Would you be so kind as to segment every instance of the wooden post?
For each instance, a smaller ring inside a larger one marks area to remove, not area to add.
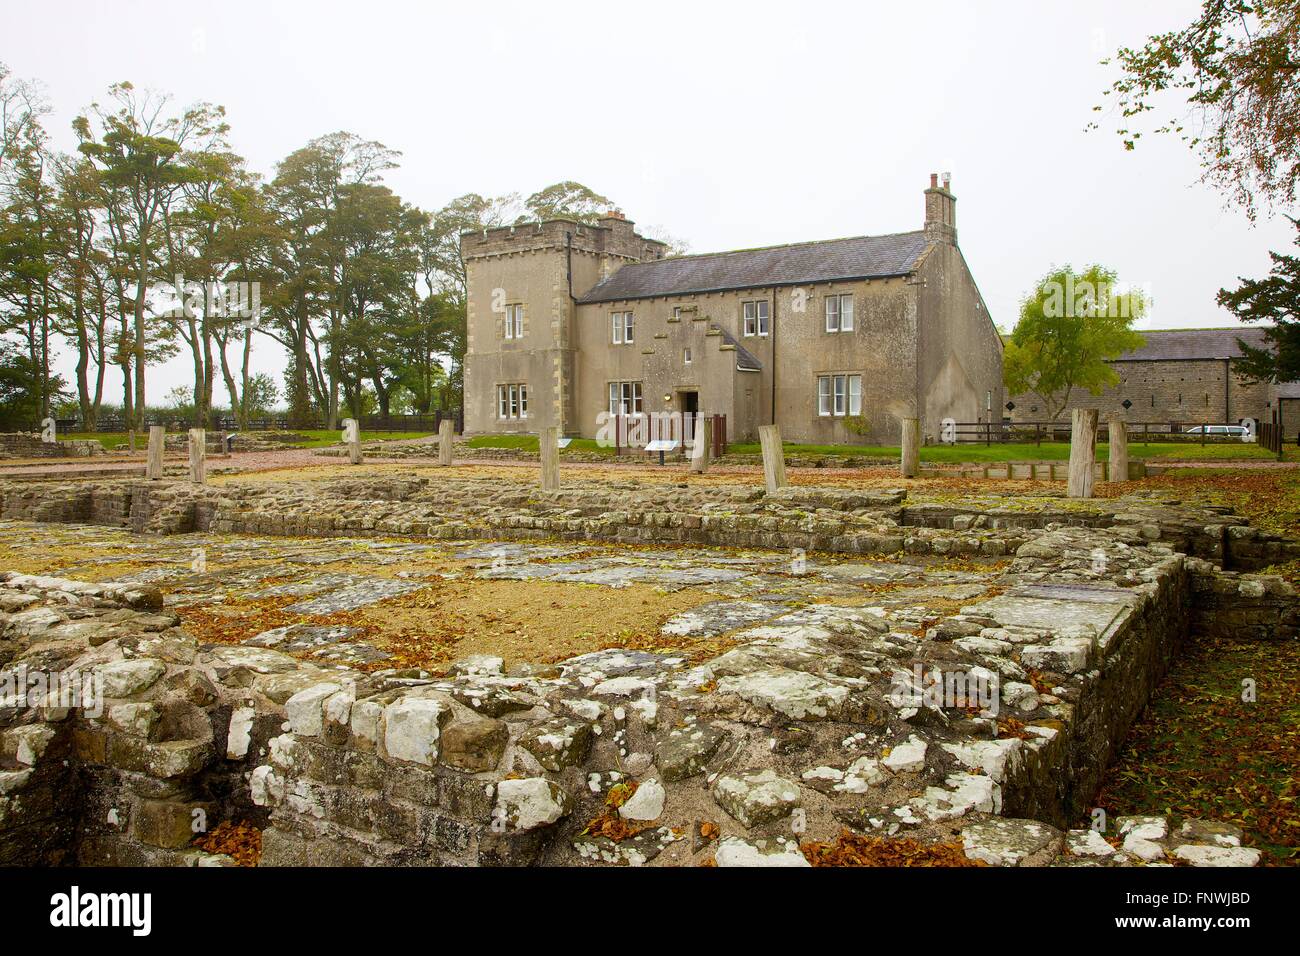
[[[451,466],[453,459],[454,431],[454,422],[448,417],[440,423],[439,432],[438,465],[443,466]]]
[[[363,461],[363,455],[361,447],[359,421],[350,418],[343,421],[344,431],[344,439],[347,444],[349,463],[353,465],[360,465]]]
[[[1126,424],[1122,416],[1112,416],[1108,422],[1109,468],[1108,482],[1123,482],[1128,480],[1129,469],[1128,462],[1129,461]]]
[[[774,424],[761,426],[758,429],[762,454],[766,488],[767,494],[774,494],[777,490],[787,487],[783,447],[779,426]]]
[[[128,432],[128,447],[130,452],[133,453],[136,451],[136,433],[134,429],[130,429]]]
[[[706,472],[712,449],[713,433],[711,416],[696,416],[690,466],[690,470],[694,473],[702,474]]]
[[[165,438],[165,426],[156,425],[149,428],[149,435],[146,468],[146,480],[160,480],[163,476],[163,462]]]
[[[1093,496],[1095,449],[1098,420],[1098,413],[1096,409],[1073,409],[1072,414],[1071,438],[1067,490],[1067,496],[1073,498],[1089,498]]]
[[[550,426],[541,429],[539,436],[539,446],[541,462],[541,489],[546,490],[557,490],[560,486],[560,474],[558,441],[560,434],[559,426]]]
[[[201,428],[194,428],[189,430],[189,478],[191,482],[203,485],[206,481],[206,439],[205,430]]]
[[[918,418],[903,418],[902,423],[902,441],[900,471],[901,476],[905,478],[912,478],[917,476],[919,469],[920,423]]]

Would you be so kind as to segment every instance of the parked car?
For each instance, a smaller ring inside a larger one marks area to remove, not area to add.
[[[1202,425],[1192,427],[1185,430],[1185,434],[1197,435],[1204,434],[1211,436],[1222,436],[1239,438],[1249,433],[1245,426],[1237,425]]]

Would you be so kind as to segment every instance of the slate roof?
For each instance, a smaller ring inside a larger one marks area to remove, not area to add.
[[[1261,347],[1266,343],[1262,329],[1245,326],[1234,328],[1159,330],[1137,330],[1147,339],[1143,347],[1122,354],[1116,361],[1171,361],[1239,358],[1242,354],[1236,343],[1238,338],[1255,347]]]
[[[711,328],[720,332],[723,339],[726,343],[735,346],[736,358],[736,369],[740,371],[762,371],[762,362],[748,350],[728,331],[715,324],[710,323]]]
[[[577,300],[583,304],[795,284],[902,276],[912,271],[928,244],[923,231],[877,236],[866,236],[711,254],[683,256],[623,266]]]

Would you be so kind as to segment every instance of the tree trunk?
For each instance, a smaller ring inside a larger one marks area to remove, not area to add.
[[[146,391],[145,370],[147,362],[146,355],[145,300],[147,289],[148,264],[147,245],[142,237],[140,249],[137,259],[137,286],[134,299],[133,314],[135,340],[134,345],[134,362],[135,370],[134,393],[134,414],[133,425],[137,431],[143,431],[146,405]]]

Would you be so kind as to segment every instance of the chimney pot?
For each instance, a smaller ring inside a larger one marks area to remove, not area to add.
[[[930,188],[937,188],[938,184],[938,173],[930,173]]]

